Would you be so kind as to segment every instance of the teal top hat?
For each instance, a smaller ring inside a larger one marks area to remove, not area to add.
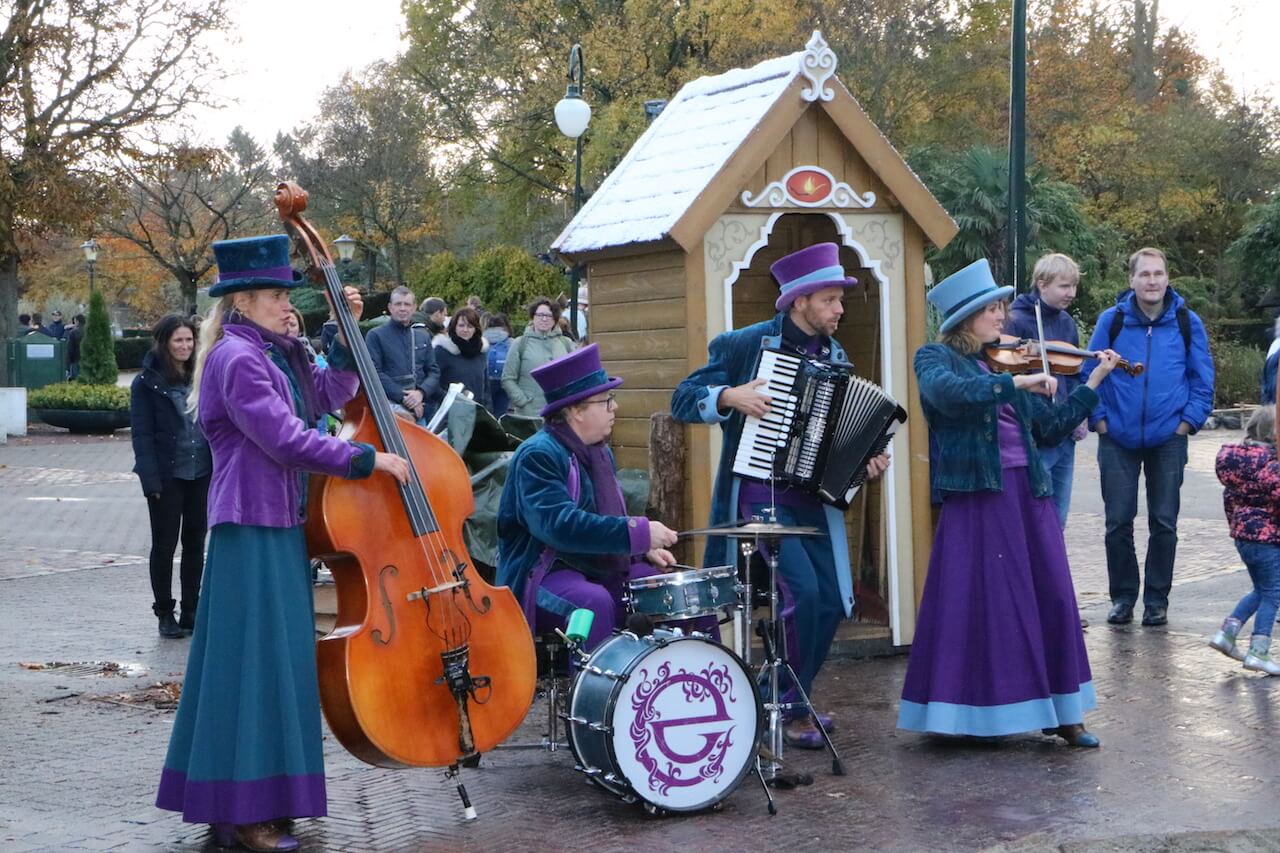
[[[292,288],[303,284],[303,277],[293,270],[289,261],[290,240],[286,235],[279,234],[214,242],[213,249],[218,269],[218,280],[208,291],[210,297],[219,297],[239,291],[272,288]]]
[[[989,262],[985,259],[980,259],[958,271],[937,284],[927,293],[927,299],[944,317],[939,331],[944,333],[952,330],[964,320],[991,303],[1009,298],[1015,290],[1009,286],[999,287],[992,276]]]

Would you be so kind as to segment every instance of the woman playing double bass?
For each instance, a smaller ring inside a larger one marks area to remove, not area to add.
[[[213,244],[220,275],[209,295],[221,298],[203,324],[190,402],[210,443],[213,461],[208,520],[212,533],[186,677],[157,796],[158,807],[182,812],[185,821],[212,824],[218,845],[270,851],[294,850],[299,843],[279,825],[285,818],[325,816],[326,808],[310,575],[302,526],[309,470],[343,478],[365,478],[378,471],[406,483],[409,474],[407,461],[364,444],[332,438],[310,427],[321,413],[340,407],[355,395],[359,383],[343,340],[331,349],[328,370],[311,365],[301,341],[285,333],[290,312],[289,290],[302,282],[289,266],[289,238],[283,235],[225,241]],[[356,316],[363,306],[356,290],[347,287],[346,296]]]

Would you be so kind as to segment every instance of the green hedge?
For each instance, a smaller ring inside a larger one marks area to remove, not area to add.
[[[28,393],[28,406],[33,409],[58,409],[128,411],[130,404],[130,392],[128,388],[123,388],[113,385],[89,385],[76,382],[68,382],[49,385]]]
[[[144,356],[153,346],[153,339],[149,336],[145,338],[137,337],[129,337],[114,339],[113,345],[117,365],[120,370],[132,370],[141,369]]]

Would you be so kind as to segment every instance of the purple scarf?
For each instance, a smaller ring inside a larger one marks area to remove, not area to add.
[[[605,516],[625,517],[627,513],[622,491],[617,479],[612,457],[604,442],[588,446],[584,443],[567,423],[547,421],[544,426],[577,460],[581,471],[589,478],[593,489],[596,513]],[[631,563],[630,554],[620,555],[603,555],[596,558],[601,568],[610,568],[620,573],[628,573]]]
[[[320,408],[314,378],[305,345],[302,339],[274,333],[250,320],[239,312],[231,311],[224,315],[223,324],[243,326],[255,330],[265,342],[277,349],[284,357],[292,372],[295,383],[302,397],[305,423],[314,424],[319,416]]]

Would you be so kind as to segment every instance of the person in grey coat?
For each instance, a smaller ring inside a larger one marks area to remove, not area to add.
[[[510,413],[537,418],[546,401],[541,388],[531,375],[534,369],[573,350],[575,344],[560,331],[557,325],[560,313],[558,306],[550,299],[539,297],[529,306],[530,322],[522,334],[511,346],[503,372],[502,386],[510,399]]]
[[[421,425],[425,425],[433,414],[441,396],[440,372],[435,360],[430,336],[425,329],[409,325],[416,303],[412,291],[405,287],[398,287],[392,291],[388,307],[391,321],[370,331],[366,337],[367,346],[388,399]]]
[[[474,308],[466,307],[456,312],[449,321],[446,332],[436,335],[433,340],[434,355],[440,370],[440,386],[445,389],[455,382],[462,384],[478,405],[491,408],[486,378],[488,342],[481,334],[478,312]]]

